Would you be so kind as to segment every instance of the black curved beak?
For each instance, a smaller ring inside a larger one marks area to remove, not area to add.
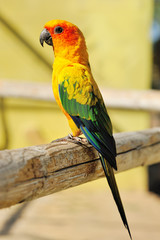
[[[43,48],[43,44],[45,40],[46,44],[53,46],[52,38],[51,35],[48,30],[44,28],[41,33],[40,36],[40,43],[42,46]]]

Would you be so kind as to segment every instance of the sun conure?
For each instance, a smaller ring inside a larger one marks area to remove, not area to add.
[[[112,125],[99,89],[92,75],[84,36],[77,26],[69,22],[61,20],[51,20],[45,24],[44,28],[40,35],[40,40],[41,46],[45,42],[53,47],[55,57],[53,67],[52,85],[55,98],[59,106],[67,118],[74,137],[83,133],[88,140],[96,149],[100,154],[101,163],[119,211],[123,222],[129,233],[131,239],[132,239],[128,224],[122,203],[114,175],[113,168],[117,171],[116,158],[116,148],[114,139],[112,135]]]

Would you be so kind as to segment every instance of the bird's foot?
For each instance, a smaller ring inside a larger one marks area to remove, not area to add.
[[[82,138],[82,141],[86,144],[92,145],[87,138]]]
[[[84,144],[84,140],[86,139],[80,137],[74,136],[70,133],[69,135],[68,133],[67,140],[71,142],[79,145],[83,145]]]
[[[51,143],[64,141],[68,141],[82,146],[82,145],[85,146],[86,144],[90,144],[88,140],[86,138],[78,137],[74,137],[71,133],[69,134],[65,137],[57,139],[52,141]]]
[[[70,132],[67,137],[69,138],[67,139],[73,140],[79,142],[81,142],[83,139],[84,138],[78,137],[75,136],[75,138]]]

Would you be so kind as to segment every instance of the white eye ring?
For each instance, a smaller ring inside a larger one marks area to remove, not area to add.
[[[60,26],[56,26],[54,29],[54,33],[57,34],[58,34],[62,33],[64,29]]]

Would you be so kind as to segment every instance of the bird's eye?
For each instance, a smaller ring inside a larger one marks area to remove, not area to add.
[[[54,32],[55,34],[59,34],[63,32],[63,28],[60,26],[58,26],[54,28]]]

